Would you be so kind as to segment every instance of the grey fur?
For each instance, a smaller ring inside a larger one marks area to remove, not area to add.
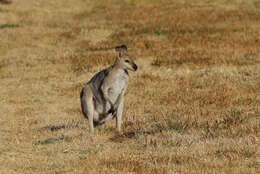
[[[101,71],[92,77],[91,79],[82,90],[80,95],[82,111],[85,117],[89,119],[90,132],[94,132],[94,126],[100,125],[113,118],[116,117],[116,126],[119,132],[121,129],[122,117],[124,101],[124,94],[127,88],[128,84],[129,75],[128,70],[137,71],[137,66],[132,59],[128,56],[127,52],[127,48],[124,44],[116,47],[117,55],[116,59],[113,65]]]

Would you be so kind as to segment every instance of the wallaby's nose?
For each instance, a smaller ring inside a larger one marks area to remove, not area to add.
[[[133,67],[135,71],[139,68],[138,67],[135,63],[133,66]]]

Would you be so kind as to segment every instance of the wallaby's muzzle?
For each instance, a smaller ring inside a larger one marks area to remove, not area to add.
[[[139,67],[135,64],[133,64],[133,68],[135,72],[138,68]]]

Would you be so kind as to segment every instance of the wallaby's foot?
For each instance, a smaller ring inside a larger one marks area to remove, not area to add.
[[[116,135],[124,135],[124,133],[120,130],[116,129]]]
[[[123,134],[121,129],[118,129],[117,127],[117,133],[119,134]]]
[[[89,125],[89,132],[92,134],[94,134],[94,128],[93,124],[91,125]]]
[[[94,130],[90,130],[90,134],[94,134],[95,133]]]

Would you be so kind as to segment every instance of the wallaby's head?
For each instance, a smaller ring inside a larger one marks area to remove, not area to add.
[[[123,70],[127,70],[136,71],[138,67],[137,66],[133,60],[129,55],[128,57],[127,47],[124,45],[120,45],[115,48],[116,52],[117,52],[116,63],[119,67],[125,69]]]

